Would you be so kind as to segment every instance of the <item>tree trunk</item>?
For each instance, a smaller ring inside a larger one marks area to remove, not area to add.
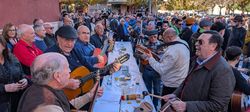
[[[221,12],[222,8],[220,6],[219,8],[219,15],[221,15]]]

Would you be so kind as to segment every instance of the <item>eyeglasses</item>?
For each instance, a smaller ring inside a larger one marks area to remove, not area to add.
[[[200,39],[198,39],[195,41],[199,43],[199,45],[201,45],[203,44],[203,41]]]
[[[45,28],[53,30],[55,28],[53,27],[45,27]]]
[[[15,29],[10,29],[7,31],[13,31],[13,32],[17,30]]]
[[[81,32],[81,34],[88,34],[89,36],[90,32]]]

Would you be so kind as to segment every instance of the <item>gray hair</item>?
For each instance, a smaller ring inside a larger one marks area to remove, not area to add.
[[[89,29],[88,27],[84,25],[80,25],[77,29],[77,32],[80,33],[80,30],[83,28],[90,30]]]
[[[43,28],[44,30],[44,26],[42,25],[34,25],[33,28],[35,32],[38,32],[42,30]]]
[[[17,30],[17,35],[18,37],[22,37],[22,35],[30,29],[33,29],[32,26],[26,24],[23,24],[19,25],[19,26]]]
[[[36,58],[32,64],[31,69],[32,81],[37,84],[43,85],[47,85],[48,83],[49,82],[53,80],[53,74],[57,72],[60,72],[64,70],[64,66],[67,62],[67,59],[62,55],[58,53],[45,53],[41,55],[40,55],[37,57]]]

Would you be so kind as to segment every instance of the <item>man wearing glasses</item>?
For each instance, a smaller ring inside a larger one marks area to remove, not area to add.
[[[235,79],[231,67],[227,64],[226,60],[222,57],[220,51],[222,43],[222,38],[217,31],[205,31],[200,35],[195,44],[196,48],[196,54],[197,58],[193,60],[190,65],[190,69],[186,78],[182,84],[177,89],[174,93],[163,96],[165,101],[170,101],[173,108],[178,112],[227,112],[227,107],[235,85]],[[176,98],[177,96],[179,100],[173,101],[173,98]]]
[[[46,37],[44,38],[45,44],[46,44],[48,48],[52,47],[54,44],[55,46],[56,40],[55,36],[53,32],[54,27],[49,23],[46,23],[42,26],[44,26],[46,33]]]

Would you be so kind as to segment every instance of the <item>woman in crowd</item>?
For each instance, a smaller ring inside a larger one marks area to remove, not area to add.
[[[9,48],[12,53],[12,50],[14,46],[17,42],[18,40],[17,36],[16,27],[11,23],[7,23],[9,24],[4,25],[2,34],[5,39],[7,42],[7,48]]]
[[[17,59],[12,53],[10,53],[8,48],[7,47],[7,43],[3,37],[0,37],[0,108],[1,112],[16,112],[17,107],[18,105],[19,99],[21,96],[24,90],[27,86],[28,82],[26,78],[24,78],[24,76],[21,65]]]

